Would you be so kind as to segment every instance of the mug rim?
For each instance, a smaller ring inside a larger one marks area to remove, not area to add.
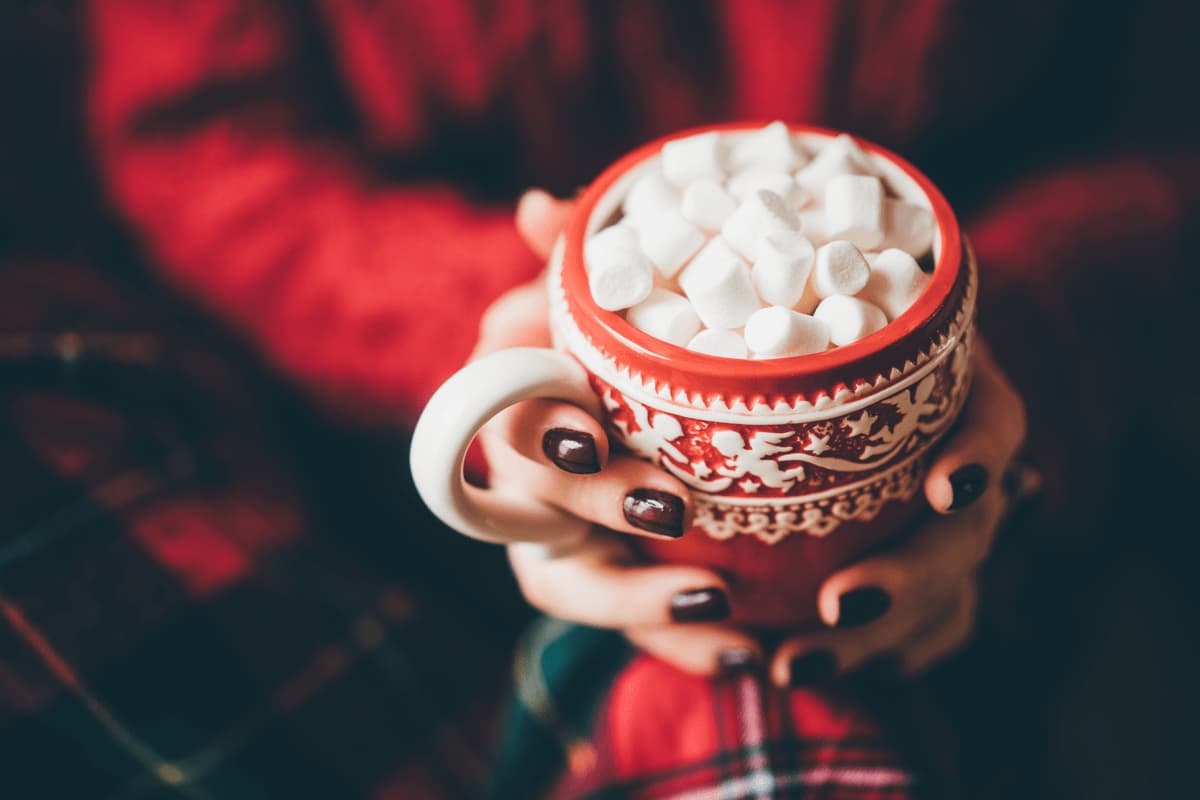
[[[674,379],[670,383],[702,384],[712,392],[745,394],[752,385],[756,394],[804,394],[829,385],[829,377],[841,375],[846,386],[889,363],[904,363],[902,352],[911,343],[915,352],[952,318],[955,304],[950,302],[965,281],[963,240],[956,216],[937,187],[908,161],[882,146],[853,136],[855,142],[867,152],[890,162],[916,184],[930,204],[940,242],[929,286],[911,307],[881,330],[854,343],[815,354],[775,359],[731,359],[700,353],[657,339],[633,327],[620,313],[601,309],[592,298],[584,265],[583,248],[588,226],[596,207],[620,178],[659,153],[664,142],[708,132],[751,132],[769,123],[758,121],[743,121],[696,127],[661,137],[631,151],[608,167],[581,194],[564,230],[561,280],[570,314],[590,343],[640,373]],[[817,126],[789,124],[790,133],[836,137],[842,132]]]

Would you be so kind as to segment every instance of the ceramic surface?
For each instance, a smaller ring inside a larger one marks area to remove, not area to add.
[[[692,488],[697,510],[693,528],[681,541],[641,543],[643,553],[651,559],[713,566],[730,575],[737,621],[764,627],[805,625],[815,619],[815,590],[829,572],[910,529],[924,510],[920,487],[928,454],[959,413],[969,388],[976,286],[975,264],[951,210],[938,190],[906,161],[869,143],[860,142],[895,192],[932,210],[936,224],[933,276],[926,291],[907,312],[882,330],[854,344],[814,355],[772,360],[733,360],[698,354],[652,338],[592,303],[583,262],[584,239],[614,218],[628,186],[656,160],[662,141],[646,145],[613,165],[584,192],[551,259],[547,277],[554,348],[570,356],[558,369],[549,356],[532,358],[559,383],[557,394],[527,375],[521,361],[510,357],[504,368],[462,383],[459,391],[474,393],[475,411],[455,420],[441,412],[431,424],[457,426],[454,439],[463,454],[473,432],[503,406],[531,396],[555,396],[585,405],[601,415],[613,439],[631,451],[658,464]],[[431,467],[419,450],[420,424],[412,461],[423,497],[449,524],[477,537],[502,542],[524,530],[527,538],[554,542],[553,525],[575,537],[583,535],[571,520],[541,510],[521,528],[521,514],[510,507],[482,515],[445,499],[461,481],[461,457],[451,480],[440,474],[427,497],[420,473]],[[814,128],[794,127],[802,142],[814,143],[835,133]],[[497,499],[468,489],[461,501],[497,504]],[[728,133],[757,126],[723,126]]]

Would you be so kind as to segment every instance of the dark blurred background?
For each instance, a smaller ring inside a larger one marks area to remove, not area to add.
[[[331,701],[363,710],[350,723],[368,731],[389,703],[411,710],[456,694],[456,686],[503,685],[510,644],[527,617],[498,554],[441,535],[422,545],[420,562],[389,530],[430,527],[414,500],[402,467],[403,437],[348,430],[328,421],[229,332],[211,324],[185,299],[161,285],[104,197],[86,130],[85,82],[90,61],[84,15],[73,2],[7,0],[0,7],[0,373],[8,424],[105,442],[102,423],[57,424],[49,396],[64,396],[171,418],[171,433],[136,450],[162,481],[181,481],[203,503],[205,481],[221,483],[219,454],[193,468],[172,462],[172,453],[221,450],[209,437],[214,412],[253,418],[264,449],[281,449],[298,472],[301,502],[340,533],[299,560],[301,573],[311,561],[338,565],[319,607],[343,589],[346,607],[360,608],[363,585],[403,587],[446,614],[435,621],[415,621],[401,610],[393,633],[424,655],[394,668],[412,676]],[[1100,382],[1128,400],[1128,413],[1100,445],[1108,463],[1053,465],[1099,476],[1086,508],[1087,528],[1040,539],[1032,510],[1016,517],[1013,533],[999,544],[995,580],[1015,586],[1011,610],[1029,625],[1020,670],[990,675],[990,684],[970,686],[993,709],[1032,697],[1042,714],[1032,718],[1045,763],[1028,767],[1031,781],[1053,772],[1055,783],[1087,798],[1191,797],[1200,653],[1196,611],[1200,413],[1198,225],[1190,218],[1181,247],[1189,266],[1156,308],[1132,308],[1107,322],[1145,356],[1136,375],[1119,365]],[[0,625],[0,797],[66,796],[75,783],[40,766],[43,754],[93,748],[82,774],[110,781],[107,759],[128,760],[132,751],[109,755],[61,695],[38,678],[18,621],[9,612]],[[1195,60],[1167,60],[1153,87],[1123,87],[1100,55],[1088,50],[1090,61],[1071,69],[1093,70],[1104,78],[1057,95],[1086,128],[1089,114],[1142,114],[1148,104],[1173,103],[1180,117],[1195,120]],[[3,543],[12,543],[48,509],[78,513],[63,497],[95,477],[38,481],[45,454],[9,430],[0,493]],[[208,369],[233,373],[231,396],[204,397],[185,376],[150,377],[139,340],[119,342],[109,365],[64,367],[64,333],[83,329],[125,333],[150,330],[173,342],[185,331],[187,345],[170,345],[184,366],[165,370],[203,376]],[[416,729],[398,733],[381,721],[377,738],[421,754],[427,738],[441,748],[484,748],[482,732],[470,745],[439,740],[439,711],[424,709]],[[1014,132],[1039,125],[1033,114],[971,142],[988,172],[1003,172]],[[1127,5],[1078,4],[1078,35],[1108,38]],[[1183,2],[1162,7],[1181,21],[1166,39],[1136,45],[1195,51],[1196,21]],[[490,659],[472,662],[471,647],[447,669],[430,652],[463,649],[456,630],[490,635]],[[0,598],[34,597],[33,568],[16,574],[0,559]],[[973,206],[972,175],[932,172],[955,205]],[[188,670],[195,636],[157,643],[183,653],[155,665],[153,675]],[[177,586],[116,603],[123,610],[176,603]],[[229,692],[251,694],[268,679],[228,675]],[[73,572],[66,584],[106,582],[103,559],[83,578]],[[1141,98],[1116,110],[1101,102],[1111,92]],[[201,717],[222,701],[216,694],[197,700],[192,712]],[[192,733],[159,731],[183,753]],[[1056,386],[1046,384],[1030,404],[1053,404]],[[295,602],[279,587],[262,608]],[[997,730],[996,748],[1021,733],[1018,727]],[[955,131],[927,148],[955,148]],[[1069,61],[1080,48],[1064,41],[1061,57]],[[87,652],[60,641],[68,660]],[[216,634],[205,647],[225,647],[230,637]],[[132,707],[124,713],[132,730],[142,712]],[[133,582],[122,567],[112,567],[113,580]],[[1012,762],[1006,769],[1021,776],[1027,765]],[[932,159],[906,152],[922,168]],[[490,602],[464,597],[464,587]]]

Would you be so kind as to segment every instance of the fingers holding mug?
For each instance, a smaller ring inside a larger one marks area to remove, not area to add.
[[[957,512],[979,499],[993,483],[998,482],[1022,444],[1027,431],[1026,414],[1022,400],[994,360],[985,343],[979,341],[974,348],[975,374],[973,389],[964,410],[960,425],[948,438],[941,451],[931,465],[925,480],[925,494],[932,508],[942,514]]]
[[[574,209],[574,205],[572,201],[558,199],[540,189],[530,189],[523,194],[518,203],[515,222],[518,231],[532,251],[543,259],[548,258],[555,241],[561,232]]]
[[[620,629],[670,626],[720,621],[730,614],[729,589],[724,579],[712,570],[686,565],[643,565],[636,562],[626,544],[606,531],[594,530],[580,546],[562,557],[548,558],[541,548],[520,544],[509,546],[509,559],[524,595],[531,605],[557,618],[594,626]]]
[[[527,458],[505,443],[491,441],[488,454],[493,486],[501,490],[511,487],[571,516],[613,531],[658,538],[676,539],[681,537],[689,526],[693,511],[691,495],[681,482],[652,463],[624,454],[613,456],[601,471],[589,474],[579,474],[552,463],[543,455],[539,460]]]
[[[576,545],[587,534],[588,523],[519,491],[505,491],[499,482],[489,491],[465,483],[462,471],[468,448],[480,430],[499,413],[525,400],[550,399],[582,409],[586,414],[598,416],[601,408],[581,366],[569,356],[543,348],[513,348],[492,353],[469,364],[445,382],[431,398],[414,429],[410,458],[415,484],[424,502],[448,525],[465,534],[486,542],[503,543],[528,541],[563,547]]]
[[[587,475],[600,472],[608,460],[609,445],[607,436],[600,422],[578,406],[550,400],[530,400],[504,410],[481,431],[481,440],[490,459],[501,457],[500,448],[508,447],[529,461],[573,475]]]
[[[624,632],[629,641],[643,651],[688,673],[705,676],[717,677],[757,668],[764,662],[764,651],[760,642],[745,632],[727,625],[698,623],[700,624],[657,626],[626,629]]]

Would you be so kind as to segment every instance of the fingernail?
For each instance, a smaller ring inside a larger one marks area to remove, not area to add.
[[[543,452],[554,464],[564,471],[575,474],[590,474],[598,472],[600,468],[594,439],[590,434],[565,428],[552,428],[543,435],[542,446]]]
[[[651,489],[637,489],[627,494],[623,502],[623,512],[626,519],[633,526],[653,533],[679,539],[684,533],[684,519],[685,505],[679,497],[665,492]]]
[[[730,612],[728,600],[724,592],[718,588],[705,588],[680,592],[672,597],[670,603],[670,615],[672,620],[679,623],[716,621],[726,618]]]
[[[949,479],[952,489],[952,500],[947,510],[954,511],[965,507],[977,499],[985,490],[988,478],[987,471],[981,464],[973,463],[961,467],[950,475]]]
[[[799,655],[791,659],[789,666],[789,675],[788,682],[790,687],[796,687],[807,686],[822,682],[832,677],[836,667],[836,660],[830,652],[822,650],[818,650]]]
[[[728,677],[752,670],[759,666],[759,655],[749,648],[731,648],[720,652],[717,658],[719,675]]]
[[[836,627],[841,628],[857,627],[878,619],[890,608],[891,599],[886,591],[875,587],[866,587],[847,592],[839,597],[839,611]]]

